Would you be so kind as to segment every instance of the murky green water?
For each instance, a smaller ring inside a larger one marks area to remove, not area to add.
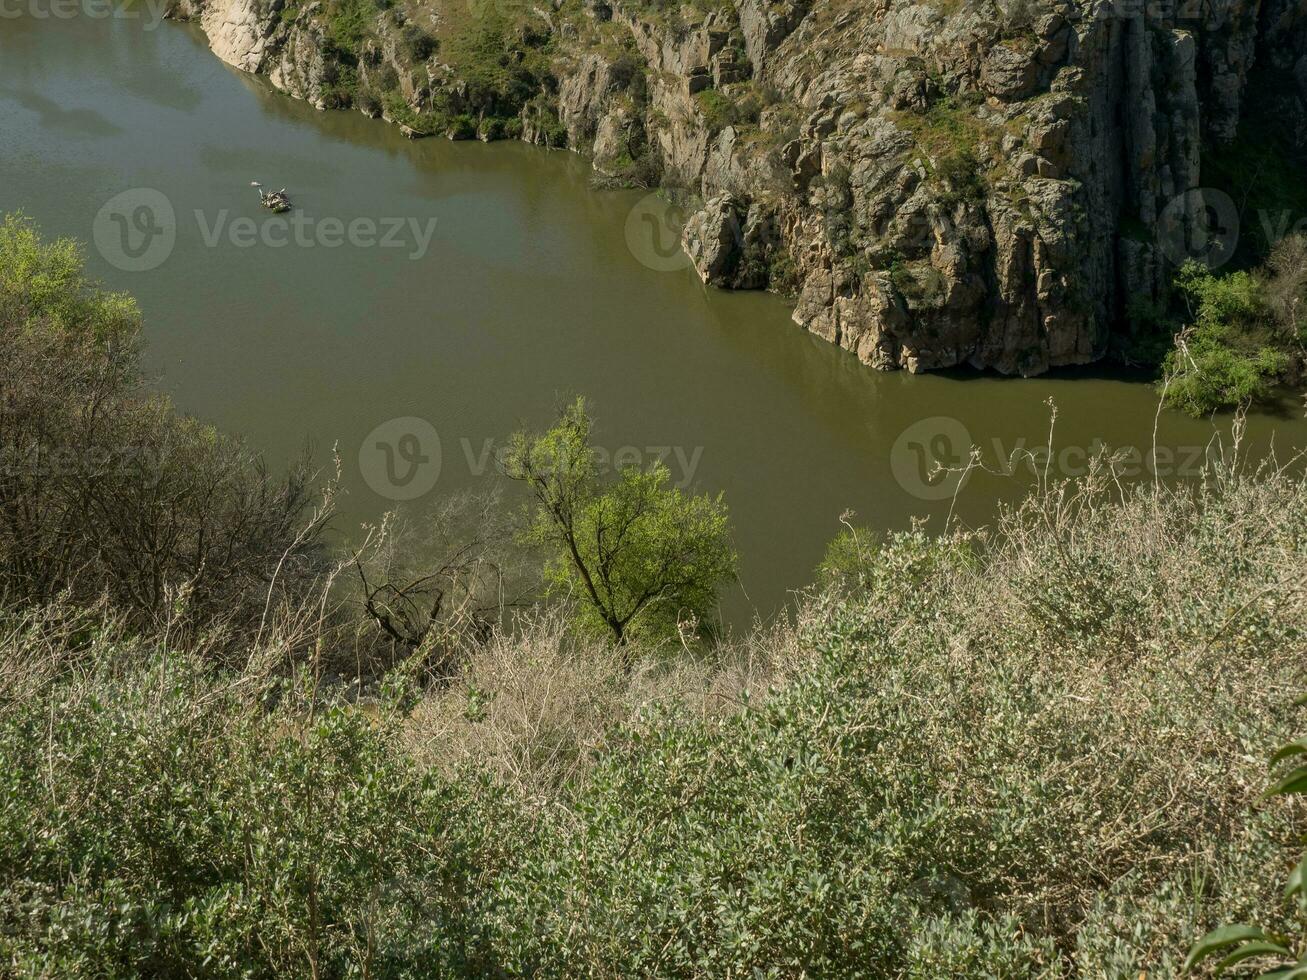
[[[569,392],[588,395],[600,421],[598,440],[620,463],[665,458],[676,481],[727,494],[742,558],[742,586],[725,600],[732,622],[775,613],[789,590],[805,585],[846,509],[877,528],[904,528],[916,514],[940,523],[953,505],[951,488],[925,479],[933,457],[959,458],[970,441],[981,446],[991,466],[1015,450],[1046,443],[1049,397],[1059,406],[1053,473],[1074,473],[1098,441],[1151,452],[1157,396],[1147,384],[1090,375],[1021,380],[874,373],[790,324],[788,306],[775,297],[707,291],[676,259],[657,217],[638,210],[643,194],[593,192],[585,160],[519,145],[405,141],[390,127],[355,114],[320,114],[219,63],[190,27],[153,23],[143,19],[0,19],[0,211],[24,210],[48,232],[93,241],[89,263],[95,275],[138,296],[146,315],[150,366],[182,408],[246,437],[276,462],[312,443],[325,465],[336,445],[345,464],[344,522],[372,519],[404,497],[416,501],[497,479],[487,450],[517,427],[544,425]],[[1158,420],[1161,470],[1189,474],[1218,427],[1164,412]],[[955,513],[972,524],[987,521],[998,498],[1017,494],[1025,480],[977,473],[959,493]],[[1307,446],[1307,427],[1295,404],[1249,421],[1254,448]],[[297,207],[295,225],[261,210],[250,181],[288,187]]]

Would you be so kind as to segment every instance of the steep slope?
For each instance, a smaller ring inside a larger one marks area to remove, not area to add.
[[[199,19],[219,57],[319,106],[349,106],[393,119],[413,135],[511,137],[588,151],[605,180],[682,189],[694,203],[683,242],[704,281],[727,288],[772,288],[796,294],[795,322],[879,368],[933,369],[962,364],[1028,375],[1105,356],[1132,297],[1158,298],[1180,259],[1203,252],[1213,198],[1201,192],[1203,148],[1235,138],[1254,67],[1271,79],[1285,128],[1300,134],[1307,69],[1302,20],[1289,0],[1185,0],[1185,4],[995,0],[729,0],[706,8],[648,0],[557,0],[549,7],[519,6],[511,0],[373,9],[370,0],[331,0],[300,7],[273,0],[181,0],[178,13]]]

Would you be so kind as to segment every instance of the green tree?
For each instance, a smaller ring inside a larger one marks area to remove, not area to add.
[[[669,485],[669,471],[660,463],[648,469],[624,468],[613,483],[601,482],[596,452],[590,441],[592,425],[584,399],[577,399],[561,413],[558,422],[542,435],[520,432],[513,436],[501,461],[507,476],[528,486],[535,502],[526,538],[550,553],[544,574],[552,587],[582,596],[582,617],[587,626],[610,633],[621,644],[636,635],[660,638],[670,635],[687,618],[703,623],[711,612],[719,587],[734,576],[737,558],[731,543],[727,510],[721,496],[689,495]]]
[[[328,512],[311,510],[314,483],[307,464],[294,466],[283,479],[270,476],[258,455],[199,421],[178,414],[166,398],[146,392],[139,368],[140,313],[130,296],[105,291],[85,276],[81,248],[69,239],[45,243],[31,221],[16,216],[0,219],[0,592],[7,600],[41,603],[63,596],[88,605],[104,596],[137,627],[149,627],[179,616],[178,597],[185,595],[185,621],[197,630],[219,622],[232,626],[262,622],[271,603],[299,601],[325,564],[317,540]]]
[[[1168,404],[1196,416],[1268,398],[1274,384],[1290,363],[1275,333],[1272,315],[1267,305],[1263,280],[1244,270],[1216,277],[1199,264],[1191,262],[1183,267],[1174,282],[1188,304],[1191,324],[1177,335],[1174,348],[1167,354],[1164,364]]]

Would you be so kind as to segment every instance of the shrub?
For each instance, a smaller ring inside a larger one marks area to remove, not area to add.
[[[762,96],[750,86],[736,97],[716,89],[707,89],[697,93],[696,98],[701,113],[707,126],[712,133],[717,133],[729,126],[754,125],[758,123],[763,106]]]
[[[105,596],[140,626],[176,620],[181,600],[183,622],[199,629],[222,622],[241,627],[257,621],[271,603],[299,595],[321,567],[317,541],[322,515],[311,515],[311,474],[301,465],[280,481],[271,478],[255,455],[210,427],[177,415],[165,399],[142,394],[138,365],[139,312],[128,296],[102,292],[83,276],[81,251],[67,240],[44,245],[31,223],[11,216],[0,225],[0,557],[0,585],[11,600],[46,602],[63,593],[84,604]]]
[[[477,123],[473,118],[467,115],[458,115],[451,120],[446,131],[447,137],[452,140],[465,140],[477,138]]]
[[[1189,303],[1193,323],[1176,337],[1174,348],[1164,360],[1167,403],[1196,416],[1268,399],[1273,385],[1290,364],[1287,356],[1273,341],[1269,312],[1261,280],[1245,270],[1218,277],[1192,261],[1182,268],[1175,283]]]
[[[1307,671],[1307,485],[1283,470],[1217,467],[1200,487],[1119,489],[1106,471],[1032,496],[982,535],[891,534],[856,556],[838,594],[814,594],[779,642],[761,634],[704,663],[658,661],[654,650],[571,636],[557,615],[492,639],[459,683],[418,694],[399,676],[365,699],[308,674],[269,675],[266,652],[253,642],[240,673],[213,672],[202,649],[130,638],[73,608],[0,612],[0,963],[22,975],[619,976],[1177,976],[1186,946],[1214,922],[1255,921],[1271,936],[1292,931],[1280,873],[1299,810],[1258,806],[1266,754],[1289,724],[1287,700],[1267,693],[1302,689]]]
[[[411,60],[417,62],[426,62],[438,49],[438,43],[436,39],[419,25],[409,22],[401,29],[401,42],[406,53]]]
[[[538,95],[525,105],[522,118],[529,119],[536,134],[536,142],[552,148],[565,148],[568,144],[568,134],[553,105],[545,95]]]
[[[934,99],[924,112],[900,112],[895,117],[897,124],[912,134],[918,145],[931,161],[935,179],[943,185],[939,199],[944,206],[983,199],[987,187],[985,169],[979,161],[979,149],[982,143],[993,138],[992,129],[976,115],[978,97],[972,93],[965,95],[946,95]]]
[[[796,296],[802,284],[800,272],[789,249],[785,248],[777,248],[773,253],[768,273],[768,288],[783,296]]]
[[[332,54],[349,65],[356,62],[364,41],[371,36],[373,21],[379,6],[371,0],[330,0],[326,8],[327,40]]]
[[[487,11],[473,19],[445,41],[441,51],[466,85],[465,104],[454,108],[476,115],[507,117],[518,115],[525,105],[552,84],[546,48],[547,38],[539,36],[523,23],[515,23],[494,11]]]
[[[1267,931],[1255,926],[1239,925],[1219,927],[1201,938],[1191,950],[1185,965],[1187,970],[1203,960],[1220,956],[1216,969],[1219,974],[1238,964],[1256,959],[1277,961],[1262,978],[1287,977],[1307,974],[1307,853],[1303,853],[1290,873],[1284,891],[1284,897],[1296,906],[1301,918],[1296,936]],[[1276,777],[1265,795],[1269,798],[1307,796],[1307,736],[1283,745],[1271,758],[1270,765]],[[1307,705],[1307,697],[1297,703]]]
[[[360,93],[354,100],[354,106],[366,115],[372,118],[376,118],[381,114],[383,106],[381,99],[371,91]]]
[[[558,819],[519,875],[507,880],[496,928],[508,970],[546,975],[1131,976],[1175,976],[1196,922],[1279,905],[1265,861],[1290,833],[1285,817],[1249,813],[1260,783],[1249,747],[1273,744],[1286,710],[1265,692],[1302,684],[1307,606],[1295,585],[1307,561],[1307,501],[1301,481],[1267,471],[1182,492],[1147,487],[1114,504],[1102,473],[1006,512],[986,543],[962,538],[946,549],[919,534],[894,535],[881,546],[871,572],[846,598],[822,600],[805,639],[813,659],[785,687],[721,720],[664,708],[614,734],[569,816]]]
[[[215,678],[194,659],[100,634],[92,638],[84,672],[60,674],[16,701],[0,699],[0,960],[14,976],[434,976],[479,974],[479,903],[491,897],[490,880],[525,832],[484,780],[445,781],[419,769],[397,748],[388,714],[371,717],[350,704],[313,702],[309,686],[262,682],[255,676]],[[36,638],[8,633],[5,673],[29,670]]]

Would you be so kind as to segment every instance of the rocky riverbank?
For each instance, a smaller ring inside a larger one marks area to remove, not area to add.
[[[379,8],[369,0],[292,3],[275,0],[181,0],[174,14],[198,20],[218,57],[320,107],[352,107],[394,120],[411,135],[521,139],[588,152],[604,180],[679,188],[695,202],[683,242],[704,281],[726,288],[773,288],[796,296],[795,321],[876,368],[926,370],[964,364],[1022,375],[1101,359],[1126,329],[1128,305],[1162,297],[1194,227],[1205,153],[1233,140],[1249,107],[1253,77],[1270,80],[1283,128],[1301,135],[1307,76],[1303,19],[1289,0],[1206,0],[1190,3],[951,0],[733,0],[707,8],[627,0],[555,0],[551,6],[519,6],[512,0],[452,0]]]

